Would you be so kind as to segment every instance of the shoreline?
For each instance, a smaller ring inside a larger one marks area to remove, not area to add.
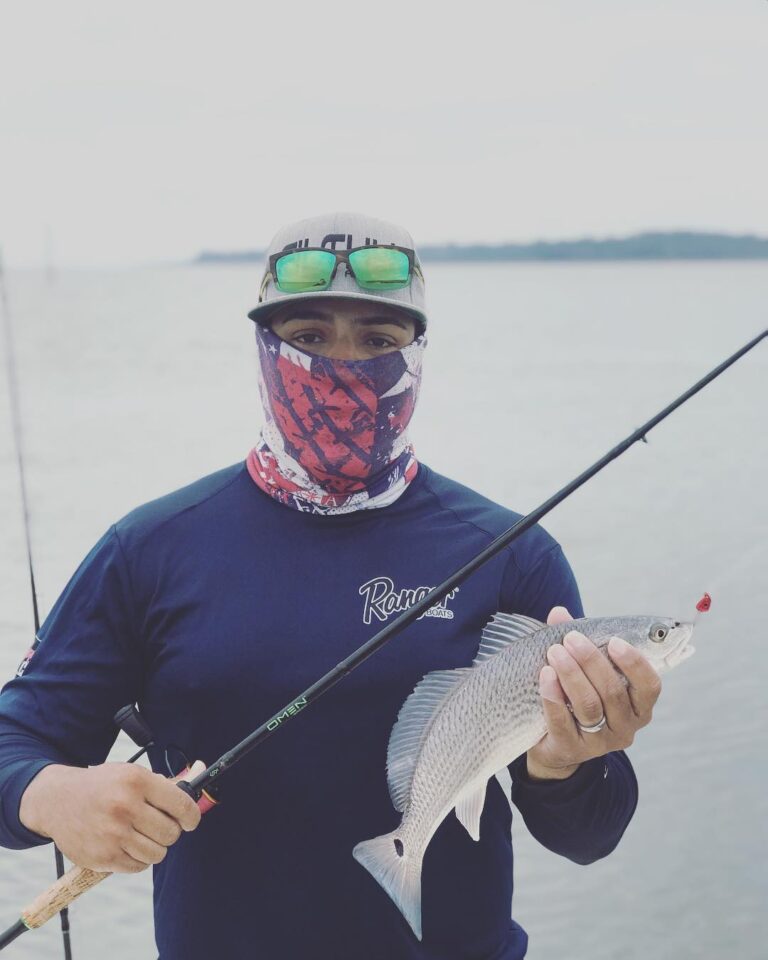
[[[642,262],[665,261],[752,261],[768,259],[768,239],[749,234],[743,235],[679,231],[675,232],[646,232],[619,238],[588,238],[559,241],[539,241],[527,244],[515,243],[487,244],[429,244],[418,247],[422,262],[522,262]],[[261,262],[265,255],[264,250],[222,251],[203,250],[189,263],[196,265]]]

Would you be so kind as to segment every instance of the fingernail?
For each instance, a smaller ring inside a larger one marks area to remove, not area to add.
[[[539,684],[539,689],[541,697],[556,703],[562,702],[559,694],[557,676],[553,668],[549,666],[545,666],[540,673]]]
[[[624,639],[616,636],[612,636],[609,641],[608,646],[609,653],[620,655],[627,652],[630,646]]]
[[[572,631],[565,635],[563,642],[566,647],[571,650],[582,653],[587,653],[593,645],[585,636],[575,631]]]
[[[567,662],[569,658],[566,650],[559,644],[554,644],[547,649],[547,658],[550,660],[561,664]]]

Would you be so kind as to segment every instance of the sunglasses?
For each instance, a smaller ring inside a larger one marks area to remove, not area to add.
[[[297,293],[325,290],[330,286],[340,263],[344,263],[360,288],[367,290],[387,290],[402,289],[410,284],[414,273],[421,277],[421,272],[413,250],[403,247],[370,245],[341,251],[329,250],[325,248],[305,248],[273,254],[269,259],[269,268],[262,283],[260,302],[270,277],[274,279],[277,289],[285,293]]]

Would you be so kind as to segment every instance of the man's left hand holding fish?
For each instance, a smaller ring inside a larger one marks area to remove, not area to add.
[[[615,666],[629,681],[625,684],[605,655],[584,635],[574,631],[565,636],[563,643],[551,645],[547,653],[548,665],[542,668],[539,678],[541,698],[548,730],[545,736],[527,752],[526,765],[530,780],[565,779],[572,775],[584,761],[630,746],[637,731],[651,721],[653,708],[661,692],[661,679],[647,659],[630,645],[614,637],[608,647],[608,653]],[[562,623],[572,619],[565,607],[554,607],[548,617],[547,624]],[[583,727],[599,729],[589,733]]]

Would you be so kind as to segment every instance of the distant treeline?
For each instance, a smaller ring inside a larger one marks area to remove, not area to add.
[[[436,262],[467,261],[574,261],[768,259],[768,239],[750,235],[732,235],[713,233],[683,232],[648,232],[621,238],[594,239],[590,238],[568,241],[543,241],[527,244],[485,244],[469,245],[453,244],[420,246],[419,251],[422,260]],[[264,251],[223,252],[203,251],[196,259],[196,263],[231,263],[261,261],[264,257]]]

